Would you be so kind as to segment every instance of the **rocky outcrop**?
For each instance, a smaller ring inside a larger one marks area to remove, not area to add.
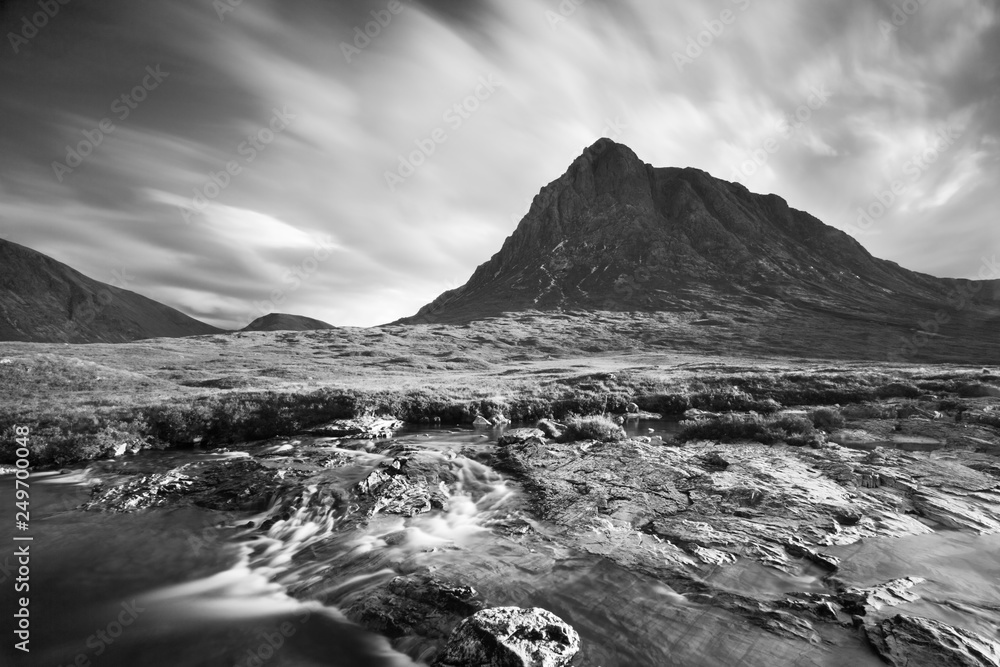
[[[409,516],[428,512],[434,509],[447,509],[449,495],[445,480],[438,477],[438,472],[419,467],[410,458],[396,458],[381,465],[369,474],[357,484],[356,491],[363,508],[369,516],[379,513]]]
[[[918,595],[910,589],[915,586],[924,582],[924,578],[916,577],[905,577],[867,588],[848,587],[837,596],[847,613],[864,616],[885,606],[895,606],[920,599]]]
[[[522,444],[532,439],[543,441],[544,435],[543,431],[537,428],[519,428],[506,431],[503,435],[498,438],[498,446],[505,446],[513,444]]]
[[[282,488],[288,486],[284,481],[282,473],[251,460],[237,460],[203,465],[187,465],[162,473],[132,476],[109,483],[98,483],[92,487],[90,500],[83,505],[81,509],[117,512],[127,512],[182,503],[189,503],[215,510],[248,511],[260,511],[266,509]]]
[[[351,419],[345,419],[337,420],[309,430],[308,434],[320,437],[364,439],[391,437],[398,430],[405,426],[403,422],[391,416],[364,416]]]
[[[580,649],[580,638],[575,630],[552,613],[540,608],[496,607],[480,611],[463,621],[453,632],[443,653],[436,663],[435,667],[564,667]]]
[[[1000,667],[1000,643],[961,628],[955,627],[930,619],[900,614],[867,626],[866,631],[869,641],[881,657],[893,667]]]
[[[720,448],[710,443],[693,443],[682,448],[660,447],[635,439],[617,444],[586,443],[582,446],[532,440],[508,445],[497,452],[497,465],[521,478],[534,495],[541,517],[565,528],[584,549],[616,559],[685,565],[695,561],[721,562],[729,558],[747,558],[778,569],[794,569],[794,559],[805,559],[831,572],[838,570],[839,560],[824,552],[823,547],[851,544],[863,539],[925,534],[932,528],[914,517],[921,514],[943,526],[992,533],[1000,519],[1000,481],[957,462],[917,452],[884,451],[880,457],[830,444],[818,450],[776,445],[735,444]],[[644,542],[644,536],[654,536],[658,541]]]

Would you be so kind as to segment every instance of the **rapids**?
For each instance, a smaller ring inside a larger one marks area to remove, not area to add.
[[[648,665],[882,665],[858,634],[831,626],[818,645],[777,637],[693,596],[682,595],[657,578],[560,545],[559,536],[531,514],[528,493],[484,462],[497,434],[486,430],[411,430],[390,441],[341,442],[324,439],[300,443],[331,457],[351,455],[353,463],[321,471],[297,498],[276,498],[266,511],[222,512],[188,505],[117,514],[79,510],[95,481],[109,478],[110,463],[101,462],[63,474],[47,473],[31,476],[31,653],[13,651],[10,631],[2,649],[5,664],[30,666],[213,667],[405,665],[426,664],[434,651],[426,643],[402,637],[394,643],[349,621],[340,604],[374,593],[397,575],[428,574],[473,587],[493,605],[544,606],[578,630],[584,643],[574,665],[597,667]],[[899,576],[918,575],[930,580],[929,594],[908,606],[915,612],[996,637],[1000,594],[997,537],[942,532],[907,539],[879,540],[829,550],[844,559],[838,576],[848,584],[865,585]],[[365,515],[358,506],[337,502],[375,467],[401,451],[428,467],[446,467],[455,474],[446,508],[410,517],[380,513]],[[741,562],[700,568],[696,575],[722,591],[773,599],[795,592],[824,592],[828,586],[821,573],[805,565],[797,575]],[[247,457],[278,460],[289,451],[288,440],[248,444],[232,452],[145,452],[129,459],[129,465],[162,472],[187,463]],[[0,556],[5,618],[12,607],[11,547]],[[14,534],[12,510],[0,529],[0,538],[10,546]],[[11,499],[15,480],[0,477],[0,495]],[[666,428],[663,423],[632,426],[634,434]],[[535,539],[517,539],[529,528]]]

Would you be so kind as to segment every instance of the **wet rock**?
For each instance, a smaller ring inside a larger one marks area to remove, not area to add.
[[[922,583],[926,580],[919,577],[905,577],[874,586],[863,588],[853,587],[847,588],[840,592],[838,597],[846,612],[856,615],[863,616],[870,611],[878,610],[885,606],[895,606],[919,599],[919,595],[910,590],[914,586]]]
[[[950,496],[928,489],[914,493],[913,500],[915,511],[925,517],[951,528],[970,530],[980,534],[991,534],[1000,533],[1000,518],[997,507],[994,503],[988,507],[970,499]]]
[[[936,667],[1000,667],[1000,644],[992,640],[962,628],[954,627],[934,620],[900,614],[865,627],[868,638],[878,654],[893,667],[913,667],[925,665]]]
[[[566,431],[566,425],[550,420],[546,419],[544,420],[540,420],[535,427],[542,431],[543,435],[547,438],[552,439],[560,439]]]
[[[138,476],[113,486],[98,484],[92,490],[91,498],[81,509],[124,512],[188,502],[214,510],[255,511],[265,510],[284,484],[281,471],[273,470],[251,460],[238,460],[200,465],[189,465],[165,472]]]
[[[700,458],[705,468],[711,471],[720,471],[728,469],[730,462],[725,459],[718,451],[713,451]]]
[[[722,416],[720,413],[706,411],[695,408],[690,408],[683,413],[684,419],[689,420],[716,419]]]
[[[498,440],[498,445],[503,446],[522,443],[532,438],[542,439],[544,435],[543,431],[537,428],[520,428],[506,431]]]
[[[493,425],[489,420],[479,414],[472,422],[474,426],[491,426]]]
[[[638,405],[634,403],[629,403],[626,407],[626,413],[631,414],[638,414],[640,410]]]
[[[840,524],[846,526],[853,526],[858,524],[864,516],[860,512],[853,508],[845,508],[834,512],[834,519]]]
[[[462,622],[453,632],[443,653],[436,663],[436,667],[564,667],[580,649],[580,638],[575,630],[552,613],[540,608],[497,607],[480,611]]]
[[[107,487],[101,483],[91,488],[91,499],[82,505],[81,510],[99,510],[117,512],[126,512],[167,505],[171,500],[171,496],[182,495],[189,492],[194,483],[190,477],[174,470],[163,473],[146,475],[117,486]]]
[[[330,602],[336,602],[348,617],[370,629],[393,639],[408,636],[422,637],[426,640],[443,641],[464,618],[482,609],[485,605],[476,590],[468,586],[454,586],[426,575],[396,576],[385,585],[374,589],[367,589]]]
[[[337,420],[308,431],[311,435],[322,437],[347,438],[374,438],[391,437],[396,431],[404,426],[403,422],[391,416],[387,417],[364,416],[359,418]]]
[[[435,471],[421,469],[409,459],[397,457],[390,462],[381,465],[370,473],[356,485],[355,489],[364,510],[369,516],[379,513],[400,515],[410,517],[436,509],[446,509],[448,505],[449,495],[445,480],[440,478]]]
[[[702,547],[695,544],[690,551],[703,563],[715,565],[722,565],[737,562],[737,557],[730,553],[715,549]]]
[[[803,558],[828,571],[836,571],[840,565],[840,559],[834,556],[820,552],[799,542],[788,542],[785,547],[790,554],[797,557]]]

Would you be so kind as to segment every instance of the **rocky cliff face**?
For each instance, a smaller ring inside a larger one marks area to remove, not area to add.
[[[115,343],[155,337],[176,337],[215,333],[221,330],[187,316],[179,311],[127,290],[96,281],[45,255],[11,242],[0,240],[0,340],[9,341],[85,343]]]
[[[627,147],[603,138],[583,152],[563,176],[546,186],[535,198],[528,213],[495,256],[479,267],[465,286],[445,293],[405,322],[459,323],[527,309],[701,313],[759,321],[758,314],[784,312],[789,320],[806,320],[825,328],[843,322],[870,324],[869,337],[889,334],[904,343],[929,317],[949,320],[928,325],[929,336],[956,335],[988,339],[1000,321],[1000,282],[941,279],[911,271],[874,257],[850,236],[789,205],[777,195],[758,195],[693,168],[656,168],[644,163]]]

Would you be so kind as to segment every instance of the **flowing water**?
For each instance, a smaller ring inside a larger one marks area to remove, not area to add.
[[[881,665],[859,637],[835,626],[821,630],[825,643],[815,645],[776,637],[731,614],[682,596],[654,577],[560,545],[547,526],[531,518],[522,490],[482,462],[497,432],[434,430],[409,431],[390,442],[344,443],[317,441],[312,445],[332,455],[371,450],[352,464],[325,471],[323,481],[306,489],[292,511],[261,531],[266,514],[220,512],[189,506],[116,514],[76,510],[104,469],[100,463],[68,474],[39,474],[31,477],[30,593],[31,627],[30,654],[14,650],[9,629],[0,654],[4,664],[35,666],[210,667],[413,665],[430,656],[426,645],[404,641],[393,648],[387,639],[348,622],[337,605],[381,586],[396,575],[425,573],[472,585],[492,604],[546,607],[580,632],[584,648],[573,664],[595,667],[646,665]],[[843,578],[865,584],[914,573],[932,580],[931,599],[912,604],[914,611],[995,636],[1000,600],[997,538],[940,532],[931,536],[843,547]],[[338,506],[325,487],[350,488],[382,461],[389,449],[456,472],[448,508],[407,518],[377,514],[367,522]],[[720,568],[706,568],[701,574],[719,588],[775,599],[793,591],[824,592],[820,574],[806,570],[796,576],[741,563]],[[187,462],[247,456],[243,453],[188,452],[144,452],[129,461],[162,472]],[[16,559],[2,560],[14,551],[6,546],[0,556],[5,618],[11,619]],[[264,443],[246,448],[253,455],[279,456],[288,444]],[[541,538],[527,541],[509,537],[519,521]],[[670,424],[631,424],[632,434],[669,430]],[[5,514],[0,540],[13,545],[13,516]],[[0,479],[0,498],[13,498],[14,479]]]

